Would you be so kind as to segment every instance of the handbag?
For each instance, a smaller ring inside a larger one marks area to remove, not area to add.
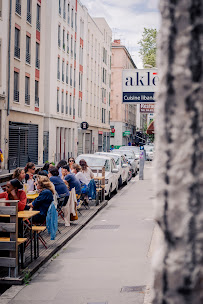
[[[78,220],[78,215],[76,210],[76,215],[74,216],[71,212],[70,217],[70,221],[73,221]]]

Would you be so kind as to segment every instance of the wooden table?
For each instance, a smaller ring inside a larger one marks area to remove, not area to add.
[[[39,195],[38,193],[33,194],[29,194],[27,193],[26,195],[27,199],[32,201],[36,199]]]

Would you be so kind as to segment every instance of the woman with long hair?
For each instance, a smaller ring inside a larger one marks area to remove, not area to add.
[[[0,193],[0,198],[4,198],[7,200],[19,200],[18,205],[18,211],[23,211],[26,205],[27,200],[25,191],[23,190],[23,186],[21,182],[17,179],[13,179],[9,181],[8,181],[6,185],[6,191],[2,193]]]
[[[88,182],[95,177],[94,176],[94,175],[92,171],[88,166],[86,161],[83,159],[81,159],[79,163],[81,167],[82,170],[81,171],[86,177],[88,181]]]
[[[63,159],[58,162],[60,163],[58,163],[56,168],[59,170],[59,176],[62,177],[62,170],[63,166],[67,165],[67,161],[64,159]]]
[[[81,171],[81,166],[77,164],[73,164],[72,174],[73,173],[74,173],[76,178],[83,184],[88,185],[88,183],[89,183],[87,178],[86,177]]]
[[[39,193],[39,196],[32,202],[27,205],[31,208],[31,209],[40,211],[40,213],[33,217],[33,222],[38,223],[44,223],[44,222],[46,219],[47,212],[49,207],[53,200],[54,199],[53,196],[55,194],[55,190],[54,186],[51,182],[48,177],[40,175],[37,178],[37,189]]]
[[[69,167],[70,171],[71,172],[72,172],[73,166],[74,162],[75,164],[75,159],[73,157],[69,157],[68,162]]]
[[[33,176],[35,173],[35,164],[31,162],[28,162],[25,167],[25,171],[26,175],[25,176],[25,180],[28,185],[27,191],[30,192],[28,191],[33,191],[35,184],[34,186],[35,180],[34,182]]]
[[[13,179],[17,179],[22,183],[24,182],[25,178],[25,174],[26,176],[25,171],[23,168],[16,168],[14,172],[12,177]]]

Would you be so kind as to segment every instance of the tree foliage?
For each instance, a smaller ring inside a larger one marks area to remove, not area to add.
[[[139,52],[141,56],[143,64],[144,67],[146,63],[154,67],[156,66],[156,50],[157,46],[156,45],[157,31],[156,29],[150,28],[151,29],[144,28],[144,31],[142,35],[142,39],[137,43],[140,45],[140,49]]]

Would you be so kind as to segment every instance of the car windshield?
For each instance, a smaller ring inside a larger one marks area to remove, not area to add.
[[[81,155],[81,157],[79,156],[76,160],[78,164],[81,159],[85,159],[85,160],[90,168],[93,167],[95,170],[98,167],[105,167],[105,171],[108,172],[110,172],[110,164],[109,160],[104,158],[103,160],[103,158],[89,157],[85,156],[85,157]]]

